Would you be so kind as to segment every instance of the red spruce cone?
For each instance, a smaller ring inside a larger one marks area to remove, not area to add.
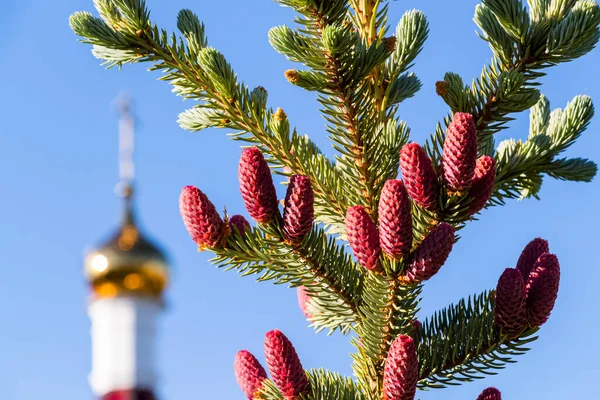
[[[379,242],[379,237],[377,229],[370,217],[362,206],[353,206],[348,209],[346,215],[346,229],[347,239],[359,264],[368,270],[374,270],[378,268],[379,264],[379,257],[381,250]]]
[[[543,325],[548,319],[554,306],[558,294],[560,277],[560,266],[556,255],[548,253],[543,253],[536,262],[533,269],[529,275],[526,287],[529,324],[536,327]]]
[[[541,255],[545,253],[549,252],[549,248],[548,241],[541,238],[535,238],[526,245],[521,254],[517,262],[516,268],[522,273],[523,279],[527,282],[531,271],[532,271],[536,262]]]
[[[276,192],[269,167],[259,149],[254,147],[244,149],[241,155],[238,172],[238,177],[240,184],[240,189],[246,208],[253,219],[260,223],[267,223],[271,221],[278,208]]]
[[[243,235],[244,234],[246,230],[250,230],[251,228],[249,222],[241,215],[234,215],[229,218],[229,223],[232,230],[237,229],[239,233]]]
[[[409,198],[408,193],[401,180],[388,180],[385,184],[382,190],[378,208],[379,218],[379,234],[381,249],[389,256],[396,259],[409,253],[412,245],[413,236],[411,204]]]
[[[283,232],[286,239],[293,243],[301,242],[311,229],[314,218],[314,196],[309,177],[302,175],[293,175],[290,180],[287,191],[284,204],[283,223]]]
[[[475,124],[471,115],[467,113],[458,112],[454,114],[452,122],[448,126],[444,143],[442,161],[443,179],[447,187],[452,191],[459,192],[471,186],[474,173],[477,156],[477,136]]]
[[[187,230],[196,244],[202,248],[207,247],[213,247],[219,244],[223,233],[223,221],[213,205],[204,193],[194,186],[187,186],[182,189],[179,201],[179,206],[183,221]]]
[[[507,268],[500,277],[497,284],[495,306],[495,322],[497,326],[501,328],[502,332],[512,337],[514,337],[523,331],[527,323],[527,309],[526,304],[527,302],[525,290],[525,283],[520,272],[513,268]]]
[[[297,289],[298,304],[305,317],[310,320],[312,317],[307,310],[307,306],[309,301],[310,301],[310,296],[308,295],[304,286],[298,286]]]
[[[446,261],[452,249],[454,242],[454,235],[455,229],[450,225],[446,223],[441,223],[433,228],[413,254],[410,262],[407,266],[404,274],[405,282],[414,283],[424,281],[429,279],[435,275]]]
[[[404,146],[400,153],[400,167],[405,186],[413,201],[417,204],[429,210],[437,210],[439,205],[438,202],[438,187],[437,178],[431,161],[420,146],[416,143],[411,143]]]
[[[261,387],[263,381],[268,378],[265,370],[257,359],[250,352],[243,350],[237,353],[235,358],[234,367],[235,376],[237,382],[248,399],[252,400],[257,392]]]
[[[412,330],[411,335],[414,339],[418,338],[422,335],[423,331],[423,327],[421,322],[418,320],[412,320],[411,322]]]
[[[310,391],[310,384],[296,352],[293,346],[287,337],[280,330],[272,330],[266,334],[265,345],[265,353],[267,365],[273,381],[287,400],[292,400],[296,399],[302,394],[308,394]]]
[[[383,383],[384,400],[413,400],[415,396],[419,374],[419,370],[417,354],[413,339],[409,336],[405,335],[399,335],[394,341],[390,347],[385,364]]]
[[[495,388],[491,387],[486,389],[478,396],[477,400],[502,400],[502,397],[500,391]]]
[[[476,162],[475,170],[469,193],[471,200],[469,207],[469,213],[472,215],[480,211],[485,205],[489,199],[492,193],[496,176],[496,160],[489,156],[485,155],[478,158]]]

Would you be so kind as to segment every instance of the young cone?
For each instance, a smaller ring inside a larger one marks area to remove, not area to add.
[[[477,156],[477,134],[475,124],[472,116],[468,113],[458,112],[454,114],[452,121],[448,126],[443,148],[442,163],[443,179],[448,189],[457,193],[470,187],[474,172]]]
[[[477,400],[502,400],[501,392],[497,389],[492,387],[490,387],[486,389],[478,396]]]
[[[411,321],[411,327],[412,327],[411,331],[411,335],[415,341],[416,340],[423,334],[423,327],[422,323],[418,320],[417,321],[416,319]]]
[[[268,378],[265,370],[256,358],[249,352],[245,350],[237,352],[234,363],[234,369],[236,380],[237,382],[248,399],[252,400],[260,388],[264,380]]]
[[[283,232],[286,239],[292,243],[298,243],[306,236],[311,229],[314,218],[314,195],[309,178],[303,175],[293,175],[290,180],[287,191],[284,204],[283,223]]]
[[[240,234],[244,235],[246,230],[250,230],[251,228],[249,222],[241,215],[234,215],[229,218],[229,224],[231,228],[232,231],[237,230]]]
[[[489,199],[492,193],[496,176],[496,162],[494,158],[484,155],[477,159],[473,178],[469,192],[469,196],[471,200],[469,204],[469,213],[472,215],[480,211],[485,205]]]
[[[309,301],[310,301],[310,296],[308,295],[304,286],[300,286],[298,287],[297,288],[297,293],[298,303],[299,307],[306,318],[310,320],[312,317],[307,310],[307,306]]]
[[[426,209],[434,211],[439,207],[437,178],[431,161],[420,146],[416,143],[409,143],[402,147],[400,154],[400,167],[405,186],[413,201]]]
[[[541,238],[535,238],[526,245],[521,254],[517,262],[516,269],[520,271],[522,275],[524,280],[527,282],[530,274],[533,269],[536,262],[541,255],[545,253],[549,252],[549,248],[548,241]]]
[[[415,396],[419,374],[419,369],[416,348],[413,340],[410,336],[404,335],[399,335],[391,345],[385,362],[383,384],[383,400],[413,400]]]
[[[273,381],[285,398],[287,400],[295,400],[302,394],[308,394],[310,390],[308,378],[301,364],[297,354],[293,346],[287,337],[280,330],[272,330],[266,334],[265,345],[265,353],[267,365]]]
[[[375,225],[365,210],[360,206],[353,206],[347,210],[345,223],[347,238],[352,250],[360,265],[369,270],[376,270],[379,266],[379,256],[381,251],[378,232]]]
[[[254,147],[244,149],[241,155],[238,172],[238,177],[240,184],[240,189],[246,208],[253,219],[260,223],[267,223],[271,221],[278,208],[276,192],[269,167],[259,149]]]
[[[497,284],[495,302],[495,322],[497,326],[501,328],[502,332],[512,337],[518,335],[525,327],[527,323],[527,313],[526,302],[525,283],[520,272],[513,268],[507,268],[500,277]]]
[[[397,259],[407,254],[411,249],[413,237],[411,204],[406,188],[401,180],[388,180],[384,185],[381,194],[378,208],[379,220],[379,235],[381,248],[389,257]]]
[[[454,235],[455,229],[450,225],[446,223],[442,223],[433,228],[413,254],[408,265],[404,273],[404,281],[410,283],[414,283],[428,280],[436,274],[447,259],[452,249],[454,242]]]
[[[528,317],[530,326],[538,327],[544,324],[548,319],[554,306],[558,294],[560,277],[560,266],[556,255],[548,253],[544,253],[537,260],[529,276],[526,287]]]
[[[201,249],[207,247],[214,247],[218,245],[223,235],[223,221],[213,205],[204,193],[194,186],[187,186],[182,189],[179,201],[180,212],[185,226],[188,232],[194,241]]]

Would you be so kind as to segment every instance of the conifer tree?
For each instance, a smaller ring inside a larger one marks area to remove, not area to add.
[[[600,7],[593,0],[484,0],[476,7],[474,19],[481,38],[489,43],[493,59],[469,85],[456,73],[448,72],[434,87],[449,109],[424,145],[410,141],[410,128],[397,117],[399,105],[422,88],[420,80],[410,70],[428,35],[428,22],[422,11],[407,11],[393,30],[388,24],[388,9],[396,4],[381,0],[276,0],[296,11],[295,27],[279,26],[270,29],[269,42],[279,53],[302,66],[284,73],[291,84],[316,93],[336,157],[332,161],[307,136],[297,133],[283,110],[267,107],[267,92],[263,87],[249,88],[237,76],[223,54],[209,45],[204,25],[191,10],[181,10],[176,21],[181,34],[170,34],[153,23],[144,0],[93,0],[100,17],[80,11],[70,17],[71,28],[108,67],[145,62],[173,87],[175,94],[197,102],[177,119],[182,128],[195,132],[212,126],[234,132],[232,138],[249,145],[240,155],[239,174],[241,194],[254,225],[239,216],[220,215],[205,193],[193,186],[183,187],[179,205],[186,228],[200,249],[214,252],[215,265],[297,288],[300,306],[316,331],[353,335],[353,378],[322,370],[304,370],[294,346],[280,330],[266,333],[265,362],[243,350],[235,360],[235,376],[247,399],[328,399],[411,400],[416,391],[466,383],[495,372],[525,352],[551,314],[559,290],[560,265],[545,239],[536,238],[525,247],[520,258],[499,277],[497,287],[468,297],[419,321],[417,315],[423,285],[441,269],[454,246],[461,246],[457,233],[487,208],[502,205],[512,199],[538,197],[543,178],[589,182],[598,170],[591,160],[561,156],[585,130],[593,115],[593,104],[587,96],[577,96],[562,109],[551,110],[549,101],[541,92],[540,80],[553,66],[579,58],[593,49],[599,39]],[[530,109],[529,138],[496,142],[495,134],[505,129],[516,113]],[[272,172],[287,177],[289,186],[282,207],[275,194]],[[499,390],[488,387],[478,399],[501,399]]]

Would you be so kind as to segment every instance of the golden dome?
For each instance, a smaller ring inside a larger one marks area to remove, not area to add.
[[[111,297],[122,294],[130,294],[160,297],[168,281],[169,275],[168,261],[162,251],[146,238],[141,233],[134,220],[131,202],[131,190],[127,190],[125,197],[125,216],[120,228],[102,245],[88,253],[85,259],[84,273],[96,295],[103,297]]]

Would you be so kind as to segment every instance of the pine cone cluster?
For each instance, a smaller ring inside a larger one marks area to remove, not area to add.
[[[393,342],[390,348],[385,362],[383,382],[383,400],[413,400],[415,396],[416,392],[419,375],[419,368],[416,347],[412,337],[405,335],[399,335]]]
[[[260,223],[269,223],[278,211],[278,203],[275,189],[269,166],[258,148],[254,147],[244,149],[240,159],[238,171],[238,177],[240,185],[240,189],[246,208],[253,219]]]
[[[300,308],[302,312],[309,321],[312,317],[310,314],[307,310],[307,306],[309,301],[310,301],[310,296],[308,295],[304,286],[301,286],[297,287],[297,295],[299,308]]]
[[[314,218],[314,195],[309,178],[303,175],[293,175],[290,179],[284,203],[283,224],[283,232],[286,240],[292,243],[299,243],[308,234],[311,229]]]
[[[532,327],[538,327],[544,324],[548,319],[554,306],[558,293],[560,277],[560,266],[556,255],[549,253],[548,242],[537,237],[525,247],[519,258],[516,268],[506,269],[499,279],[496,290],[495,323],[504,333],[510,336],[517,336],[528,325]]]
[[[560,267],[556,255],[548,253],[544,253],[536,261],[527,281],[526,286],[528,316],[530,325],[539,327],[547,321],[553,309],[558,294],[560,278]]]
[[[431,161],[427,156],[421,146],[416,143],[408,143],[401,149],[400,158],[400,167],[405,186],[413,201],[414,202],[426,209],[434,211],[439,208],[439,190],[437,177]]]
[[[409,253],[412,245],[413,237],[412,214],[411,205],[407,190],[401,180],[388,180],[384,185],[381,194],[378,208],[379,220],[379,231],[380,245],[383,251],[392,258],[397,259]]]
[[[549,246],[548,241],[541,238],[535,238],[526,245],[521,254],[517,262],[516,269],[521,272],[524,280],[527,280],[536,262],[541,255],[549,252]]]
[[[469,213],[472,215],[480,211],[485,205],[489,199],[492,193],[496,176],[496,162],[494,158],[485,155],[478,158],[476,162],[474,174],[469,192],[470,203],[469,204]]]
[[[214,247],[218,245],[224,236],[223,221],[212,203],[204,193],[194,186],[187,186],[182,189],[179,201],[180,212],[185,226],[188,232],[196,244],[202,249],[206,247]]]
[[[295,400],[310,393],[310,383],[297,354],[289,339],[280,330],[272,330],[267,333],[265,338],[264,347],[266,362],[272,380],[286,400]],[[257,398],[257,394],[267,376],[265,370],[257,359],[247,351],[243,350],[237,353],[234,364],[234,368],[236,379],[243,392],[250,400]]]
[[[444,143],[441,165],[441,179],[449,193],[467,193],[467,198],[469,202],[469,214],[473,215],[482,209],[492,194],[496,175],[496,162],[492,157],[486,156],[477,157],[477,133],[472,114],[457,112],[448,126]],[[413,202],[430,211],[438,211],[440,206],[439,187],[438,177],[431,161],[422,148],[417,143],[410,143],[403,147],[400,154],[400,167],[405,186]]]
[[[280,330],[273,330],[267,333],[265,341],[265,353],[266,361],[272,380],[286,399],[287,400],[295,400],[302,394],[307,395],[310,391],[310,384],[297,354],[292,344],[286,336]]]
[[[459,192],[470,187],[473,178],[477,156],[477,134],[475,124],[471,115],[467,113],[458,112],[454,114],[452,122],[448,126],[443,148],[442,167],[442,176],[447,188],[452,191]]]
[[[500,277],[497,284],[495,308],[495,324],[500,327],[504,333],[512,337],[515,337],[522,332],[527,323],[527,302],[525,288],[525,283],[520,272],[513,268],[507,268]]]
[[[477,400],[502,400],[501,392],[497,389],[492,387],[490,387],[486,389],[478,396]]]
[[[234,371],[237,383],[249,400],[254,399],[256,394],[260,389],[264,380],[268,378],[265,370],[258,360],[249,352],[245,350],[237,352],[234,363]]]
[[[403,274],[403,279],[409,283],[414,283],[428,280],[436,274],[446,261],[452,249],[455,239],[454,235],[455,229],[450,225],[445,222],[435,226],[412,255]]]
[[[368,270],[375,270],[379,268],[379,256],[381,252],[378,230],[371,218],[362,206],[353,206],[347,210],[345,223],[347,238],[353,252],[358,261],[358,263]]]
[[[234,215],[229,218],[229,224],[231,228],[231,231],[236,230],[242,235],[244,235],[246,231],[251,229],[250,225],[246,218],[241,215]]]

